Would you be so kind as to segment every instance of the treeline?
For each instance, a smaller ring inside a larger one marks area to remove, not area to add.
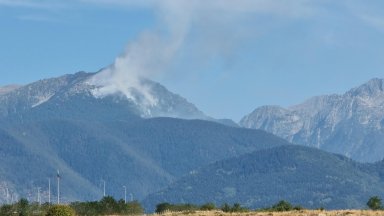
[[[197,205],[189,204],[179,204],[161,203],[156,206],[156,213],[161,213],[169,211],[170,212],[177,212],[196,211],[200,210],[203,211],[220,210],[224,212],[247,212],[251,211],[251,209],[244,207],[237,203],[233,204],[232,206],[226,203],[220,207],[216,207],[214,203],[207,203],[201,206]],[[284,200],[282,200],[277,203],[269,207],[253,210],[260,212],[277,212],[290,211],[294,211],[305,210],[302,206],[298,205],[294,205]],[[384,205],[383,207],[381,198],[377,196],[373,196],[368,200],[367,205],[368,208],[375,211],[378,210],[384,210]],[[324,208],[322,207],[317,210],[324,210]]]
[[[75,211],[77,215],[85,215],[83,216],[90,215],[132,215],[143,214],[144,210],[139,202],[135,201],[125,203],[125,201],[123,200],[116,201],[113,197],[107,196],[99,201],[87,202],[76,202],[69,204]]]
[[[232,212],[230,213],[239,212],[247,212],[251,211],[251,209],[244,207],[242,207],[239,203],[235,203],[232,205],[225,203],[222,206],[218,207],[213,203],[208,203],[198,206],[200,205],[186,204],[179,204],[161,203],[156,206],[156,213],[163,213],[168,211],[171,212],[199,211],[197,210],[203,211],[220,210],[224,212]],[[255,211],[260,211],[264,212],[266,211],[275,212],[288,211],[299,210],[303,210],[304,208],[298,205],[293,205],[286,201],[283,200],[270,207],[266,208],[258,209]]]
[[[22,199],[17,202],[18,203],[2,205],[0,208],[0,216],[28,216],[32,215],[37,216],[69,216],[112,215],[139,215],[144,213],[144,210],[139,202],[135,201],[125,203],[122,199],[117,201],[113,197],[107,196],[98,201],[82,202],[74,202],[68,205],[52,205],[48,203],[45,203],[41,205],[35,202],[30,204],[27,199]],[[241,206],[238,202],[232,205],[225,203],[218,208],[214,203],[207,203],[202,205],[186,204],[179,204],[161,203],[156,206],[156,213],[173,212],[185,212],[206,211],[219,210],[232,213],[239,212],[248,212],[252,210]],[[286,201],[283,200],[267,208],[257,209],[253,211],[267,212],[271,212],[294,211],[303,210],[304,208],[298,205],[293,205]],[[380,199],[377,195],[368,199],[367,206],[373,210],[384,210]]]
[[[3,205],[0,209],[0,216],[9,216],[13,215],[24,216],[34,215],[39,216],[53,216],[58,215],[63,216],[80,215],[78,216],[101,215],[136,215],[143,214],[144,210],[139,202],[135,201],[125,203],[124,199],[116,201],[113,197],[107,196],[98,201],[82,202],[74,202],[68,205],[51,205],[47,203],[40,205],[35,202],[30,204],[27,199],[22,199],[18,202],[11,205]],[[161,203],[156,206],[156,213],[163,213],[168,211],[173,212],[184,212],[205,211],[220,210],[224,212],[247,212],[251,211],[250,209],[243,207],[238,203],[231,205],[226,203],[218,207],[213,203],[207,203],[202,205],[186,204],[179,204]],[[280,202],[268,208],[261,209],[257,211],[283,211],[300,210],[304,208],[298,206],[294,206],[285,201],[280,201]]]
[[[126,202],[123,200],[115,200],[113,197],[107,196],[98,201],[84,202],[74,202],[68,205],[53,205],[46,203],[40,205],[36,202],[30,203],[26,199],[22,199],[16,203],[9,205],[4,205],[0,207],[0,216],[12,216],[16,215],[21,216],[28,216],[32,215],[37,216],[54,216],[58,215],[63,216],[79,215],[77,216],[102,215],[136,215],[143,214],[144,210],[139,202],[136,201],[124,203]],[[61,213],[65,212],[65,214]]]

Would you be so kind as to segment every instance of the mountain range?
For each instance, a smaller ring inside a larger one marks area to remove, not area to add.
[[[194,203],[201,204],[212,202],[218,206],[224,203],[239,203],[251,209],[268,207],[282,200],[287,200],[292,203],[311,209],[323,208],[332,209],[364,209],[369,198],[374,195],[384,196],[384,187],[383,162],[372,164],[365,164],[356,162],[344,156],[332,154],[313,148],[294,145],[283,145],[283,146],[261,150],[236,157],[215,162],[209,165],[196,170],[178,180],[162,190],[147,197],[143,202],[147,208],[152,209],[158,202],[181,203]]]
[[[134,87],[125,92],[100,93],[111,90],[92,81],[101,72],[93,73],[80,72],[55,78],[41,80],[27,85],[16,85],[0,88],[0,202],[4,203],[23,197],[36,201],[38,188],[42,191],[43,203],[48,197],[48,178],[52,185],[52,197],[56,196],[56,172],[60,172],[62,202],[100,199],[103,195],[102,183],[106,182],[106,194],[119,198],[123,197],[123,186],[150,211],[160,202],[214,202],[219,205],[225,202],[238,202],[250,208],[264,207],[283,199],[311,208],[325,207],[330,208],[361,208],[371,195],[383,195],[383,162],[364,164],[327,151],[339,153],[361,161],[380,161],[381,143],[381,128],[382,80],[376,79],[343,95],[336,95],[317,97],[301,105],[287,109],[267,106],[257,109],[240,122],[241,128],[231,120],[218,120],[206,115],[195,106],[182,97],[169,91],[159,83],[146,79],[140,79],[140,85],[146,92]],[[149,93],[152,104],[146,101]],[[314,148],[300,146],[306,145]]]
[[[119,94],[96,98],[91,92],[95,87],[87,84],[87,80],[95,74],[79,73],[52,79],[42,80],[13,90],[0,96],[0,191],[5,191],[0,198],[3,203],[13,198],[28,197],[31,201],[36,200],[37,188],[40,187],[43,194],[43,201],[47,201],[48,189],[48,177],[55,184],[56,169],[61,173],[62,201],[93,200],[103,197],[101,182],[105,181],[107,194],[121,199],[123,192],[122,186],[126,186],[135,199],[142,199],[147,195],[164,187],[192,170],[215,161],[243,154],[260,149],[290,144],[282,139],[262,131],[232,127],[210,121],[198,120],[185,120],[167,117],[157,118],[148,118],[149,112],[152,117],[160,113],[172,116],[197,117],[208,118],[194,106],[181,97],[169,92],[162,85],[149,81],[145,81],[151,84],[160,103],[143,111],[141,105]],[[57,194],[54,186],[51,194]],[[6,190],[13,195],[6,196]]]
[[[257,108],[251,113],[243,118],[239,124],[243,127],[248,128],[261,129],[274,134],[296,144],[314,147],[327,151],[344,155],[358,161],[365,162],[375,162],[383,159],[384,151],[384,100],[383,79],[373,79],[368,82],[358,87],[352,89],[341,95],[336,94],[314,97],[301,104],[287,108],[276,106],[265,106]]]

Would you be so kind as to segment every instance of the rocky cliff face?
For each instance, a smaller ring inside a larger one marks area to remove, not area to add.
[[[286,108],[274,106],[266,106],[258,108],[241,120],[240,125],[247,128],[262,129],[284,138],[294,143],[318,148],[332,152],[339,153],[359,161],[368,162],[377,161],[383,159],[384,151],[384,102],[383,79],[373,79],[368,82],[341,95],[330,95],[314,97],[303,103],[292,107]]]

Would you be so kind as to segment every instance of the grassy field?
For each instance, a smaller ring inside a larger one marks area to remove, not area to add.
[[[192,216],[384,216],[384,211],[380,211],[358,210],[350,210],[328,211],[305,210],[300,211],[282,212],[257,212],[235,213],[225,213],[221,211],[207,211],[185,212],[169,212],[159,215],[166,216],[181,216],[185,215]]]

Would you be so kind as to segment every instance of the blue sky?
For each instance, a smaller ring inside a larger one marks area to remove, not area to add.
[[[160,82],[172,91],[183,96],[196,105],[207,114],[219,118],[231,118],[237,121],[243,116],[259,106],[269,104],[287,106],[299,103],[312,96],[333,93],[342,93],[375,77],[384,78],[384,1],[378,0],[298,0],[294,1],[284,0],[188,0],[0,0],[0,85],[17,83],[23,84],[42,79],[80,71],[93,72],[113,63],[116,57],[138,44],[139,49],[147,43],[144,48],[150,53],[147,58],[140,59],[140,63],[151,62],[147,70],[154,69],[153,73],[143,72],[143,75]]]

